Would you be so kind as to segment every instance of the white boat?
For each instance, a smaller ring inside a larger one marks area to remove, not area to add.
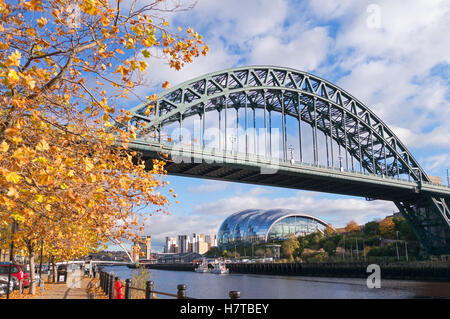
[[[224,263],[222,262],[217,262],[215,263],[214,264],[214,268],[209,272],[216,274],[227,274],[229,273],[229,269],[226,268]]]
[[[205,273],[209,272],[208,266],[208,262],[207,264],[206,260],[202,260],[204,261],[200,264],[199,264],[197,268],[195,268],[195,272],[201,273]]]

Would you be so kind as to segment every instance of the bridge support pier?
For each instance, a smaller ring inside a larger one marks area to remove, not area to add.
[[[420,201],[412,203],[410,202],[394,202],[402,214],[408,222],[419,240],[430,255],[431,254],[448,254],[450,251],[450,213],[445,199],[432,197],[422,197]]]

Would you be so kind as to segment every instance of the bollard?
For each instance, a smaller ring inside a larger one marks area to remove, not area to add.
[[[111,282],[112,284],[111,275],[108,273],[105,274],[106,282],[106,293],[109,297],[109,295],[112,287]]]
[[[153,299],[154,297],[153,293],[154,289],[154,282],[152,281],[147,281],[146,284],[146,294],[145,299]]]
[[[114,283],[114,277],[111,272],[111,274],[109,276],[109,299],[113,299]]]
[[[177,299],[186,299],[186,285],[184,284],[179,284],[177,287]]]
[[[109,276],[105,271],[104,274],[104,291],[107,296],[109,292],[108,288],[109,290],[109,282],[108,278],[109,280]]]
[[[107,294],[107,289],[108,289],[107,285],[108,285],[107,277],[107,273],[105,272],[103,272],[103,289],[105,294]]]
[[[240,297],[240,292],[238,291],[230,291],[229,294],[230,299],[239,299]]]
[[[125,294],[124,299],[131,299],[131,294],[130,283],[130,279],[126,279],[125,282]]]

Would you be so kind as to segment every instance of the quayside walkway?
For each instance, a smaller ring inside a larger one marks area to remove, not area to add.
[[[54,286],[52,290],[46,290],[41,294],[37,296],[30,298],[31,299],[89,299],[88,292],[88,288],[87,290],[88,285],[92,278],[82,277],[76,282],[72,282],[69,286],[65,283],[58,284]]]

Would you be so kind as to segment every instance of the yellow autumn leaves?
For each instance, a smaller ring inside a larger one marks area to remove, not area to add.
[[[20,67],[21,53],[16,50],[10,54],[4,62],[4,66],[7,68],[0,68],[0,78],[3,78],[2,83],[7,86],[13,88],[20,83],[25,86],[31,90],[34,89],[36,82],[33,77],[33,76],[27,73],[20,72],[16,71],[13,67]]]
[[[134,215],[137,209],[147,208],[147,212],[167,211],[169,200],[161,191],[165,184],[164,162],[146,160],[139,154],[128,149],[128,142],[136,138],[140,123],[130,127],[119,124],[128,122],[131,113],[122,109],[123,101],[141,84],[140,79],[147,70],[153,51],[162,50],[170,66],[178,69],[201,54],[206,54],[208,50],[200,35],[188,27],[184,35],[172,33],[163,17],[159,17],[158,5],[164,6],[165,12],[170,4],[160,0],[153,6],[136,7],[130,12],[121,11],[117,1],[83,0],[65,1],[61,0],[49,1],[33,0],[8,3],[0,0],[0,167],[0,224],[7,233],[13,221],[19,223],[14,238],[17,246],[32,257],[43,244],[44,254],[58,258],[70,258],[88,253],[112,239],[121,241],[135,237],[143,226],[141,220]],[[171,189],[166,196],[177,197]],[[170,89],[167,81],[162,87]],[[155,108],[149,107],[149,114]]]

